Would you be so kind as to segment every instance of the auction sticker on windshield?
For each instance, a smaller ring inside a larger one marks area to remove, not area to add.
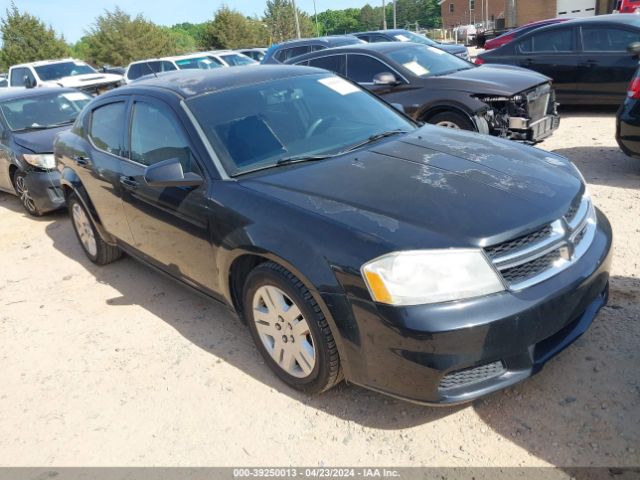
[[[414,61],[412,61],[404,64],[402,65],[416,75],[418,76],[427,75],[430,71],[418,63]]]
[[[80,101],[88,99],[86,98],[88,97],[84,94],[79,92],[73,92],[69,93],[65,93],[61,95],[69,101]]]
[[[337,77],[330,77],[317,80],[322,84],[341,95],[347,95],[353,93],[360,92],[359,88],[345,80],[341,78]]]
[[[434,53],[441,55],[444,55],[446,52],[437,48],[428,46],[427,48]]]

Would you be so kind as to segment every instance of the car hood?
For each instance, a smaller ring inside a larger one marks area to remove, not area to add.
[[[396,248],[436,248],[484,246],[504,241],[540,227],[563,216],[574,201],[585,189],[575,169],[565,158],[540,150],[487,136],[426,125],[415,132],[343,156],[316,162],[269,169],[241,180],[242,185],[345,225],[362,233],[383,239]]]
[[[13,133],[13,139],[15,144],[34,153],[49,153],[53,152],[53,145],[55,137],[60,133],[70,128],[71,124],[67,126],[58,127],[42,130],[36,130],[19,133]]]
[[[550,82],[550,78],[536,72],[518,67],[506,65],[484,65],[456,72],[436,78],[441,79],[444,88],[469,91],[475,94],[502,95],[510,96],[535,87],[543,83]],[[431,84],[433,79],[429,79]]]
[[[124,78],[120,75],[101,73],[94,73],[90,74],[86,74],[63,77],[50,82],[44,82],[47,83],[51,83],[58,84],[64,87],[79,88],[83,88],[91,86],[111,83],[115,83],[120,81]]]

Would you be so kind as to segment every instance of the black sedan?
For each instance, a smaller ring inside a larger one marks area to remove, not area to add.
[[[593,205],[579,171],[564,157],[492,137],[428,126],[421,127],[395,109],[346,80],[319,69],[269,65],[256,69],[170,72],[100,96],[85,108],[72,130],[59,135],[55,148],[73,226],[88,257],[98,265],[115,261],[123,250],[229,306],[245,321],[268,366],[289,386],[310,393],[323,392],[343,380],[421,403],[460,403],[526,379],[584,332],[607,301],[612,233],[607,219]]]
[[[616,139],[620,147],[625,154],[636,158],[640,158],[640,66],[639,66],[628,88],[627,97],[623,103],[618,109],[616,125]],[[629,50],[631,53],[640,54],[640,41],[629,45]]]
[[[82,109],[91,99],[87,94],[71,89],[52,89],[7,89],[0,94],[0,190],[17,195],[28,214],[37,216],[64,206],[64,200],[59,182],[59,173],[55,168],[55,162],[53,152],[53,142],[56,135],[70,127]]]
[[[573,20],[535,30],[517,40],[494,50],[478,55],[475,63],[482,64],[493,63],[514,65],[531,69],[552,78],[560,104],[589,104],[618,105],[623,101],[627,86],[633,75],[638,63],[638,55],[627,52],[627,48],[631,43],[640,41],[640,16],[615,14]]]
[[[290,63],[327,69],[356,82],[380,96],[388,102],[399,106],[416,121],[423,121],[441,126],[485,133],[505,138],[535,143],[551,135],[559,125],[554,93],[548,78],[528,70],[507,66],[477,66],[431,47],[413,44],[387,42],[338,48],[309,54],[293,59]]]
[[[468,50],[464,45],[440,43],[433,40],[425,36],[403,29],[389,29],[373,31],[361,32],[351,34],[368,43],[395,42],[411,42],[434,47],[469,61],[470,59]]]

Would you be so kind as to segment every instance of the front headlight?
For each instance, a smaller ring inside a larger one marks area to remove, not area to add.
[[[505,287],[481,250],[453,250],[431,250],[396,252],[388,254],[373,260],[362,266],[362,273],[370,293],[374,301],[390,305],[403,306],[425,304],[470,298],[504,291]]]
[[[54,154],[23,154],[24,160],[30,164],[36,167],[44,169],[55,169],[56,165]]]

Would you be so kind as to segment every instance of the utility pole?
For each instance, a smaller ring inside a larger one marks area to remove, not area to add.
[[[383,30],[385,30],[387,29],[386,12],[385,0],[382,0],[382,6],[383,24]]]
[[[397,23],[396,4],[396,0],[393,0],[393,28],[396,29],[397,27]]]
[[[297,38],[300,39],[301,37],[300,27],[299,23],[298,12],[295,0],[292,0],[292,4],[294,12],[296,31]]]
[[[314,9],[314,13],[316,26],[316,32],[318,38],[320,35],[319,23],[318,18],[316,4],[316,0],[313,0]]]

